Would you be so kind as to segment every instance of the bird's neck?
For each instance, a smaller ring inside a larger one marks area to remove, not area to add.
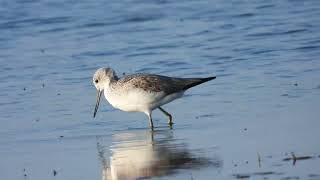
[[[118,81],[118,77],[116,76],[112,77],[111,77],[109,81],[108,81],[104,84],[104,88],[107,90],[113,89],[117,83]]]

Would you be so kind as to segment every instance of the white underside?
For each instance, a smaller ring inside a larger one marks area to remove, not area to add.
[[[123,111],[134,112],[143,112],[147,114],[151,112],[153,110],[176,99],[181,97],[184,93],[184,91],[167,95],[166,96],[164,92],[147,92],[143,90],[139,89],[133,89],[129,91],[125,92],[118,92],[112,91],[105,89],[104,92],[105,97],[110,104],[114,107]]]

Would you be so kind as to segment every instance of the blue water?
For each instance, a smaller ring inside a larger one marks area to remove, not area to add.
[[[301,1],[295,0],[273,1],[230,1],[214,0],[186,1],[146,0],[109,1],[95,0],[91,1],[59,0],[13,0],[0,2],[0,160],[0,178],[13,180],[26,179],[110,179],[112,167],[118,167],[118,172],[123,179],[137,178],[176,179],[234,179],[238,178],[257,179],[320,179],[319,111],[320,103],[320,0]],[[202,77],[216,75],[217,79],[189,90],[185,97],[164,107],[173,115],[175,124],[172,130],[166,127],[166,120],[161,113],[154,112],[156,132],[149,132],[147,119],[143,113],[126,113],[113,109],[106,101],[102,102],[97,118],[92,118],[96,92],[90,79],[97,68],[105,66],[113,67],[119,75],[143,72],[182,77]],[[137,165],[136,174],[125,169],[127,161],[119,158],[119,153],[123,159],[137,158],[135,164],[144,164],[143,171]],[[310,158],[296,162],[283,160],[291,157],[291,151],[298,157],[309,156]]]

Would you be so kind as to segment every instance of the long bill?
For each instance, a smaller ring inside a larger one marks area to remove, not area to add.
[[[98,90],[97,91],[97,95],[95,107],[93,117],[95,118],[97,111],[99,107],[101,95],[103,91],[101,90],[102,91]]]

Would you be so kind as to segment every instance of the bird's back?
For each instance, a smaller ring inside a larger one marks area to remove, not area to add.
[[[105,95],[110,104],[116,108],[120,109],[124,111],[137,111],[144,112],[155,109],[162,105],[166,104],[182,96],[185,90],[194,86],[202,83],[212,79],[213,78],[177,78],[165,76],[150,74],[134,74],[132,75],[127,75],[122,78],[111,84],[111,87],[106,91]]]
[[[129,75],[125,76],[119,80],[118,79],[117,86],[127,87],[128,89],[135,88],[143,89],[144,91],[159,92],[163,92],[166,94],[170,94],[179,92],[184,91],[192,87],[210,80],[214,79],[216,77],[202,78],[178,78],[152,74],[132,74],[134,75]]]

